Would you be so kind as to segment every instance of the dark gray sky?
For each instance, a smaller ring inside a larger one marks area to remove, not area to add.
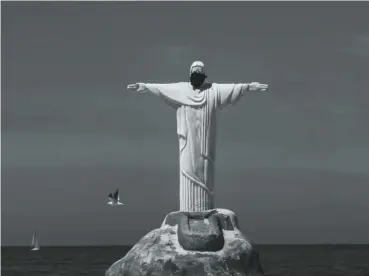
[[[157,98],[151,95],[132,94],[126,91],[126,85],[139,81],[149,82],[186,81],[191,61],[204,60],[210,80],[220,82],[242,82],[257,81],[270,84],[270,93],[247,95],[234,107],[223,110],[219,116],[216,182],[216,206],[234,210],[246,235],[258,243],[354,243],[369,242],[369,221],[367,215],[369,208],[369,31],[368,2],[201,2],[89,2],[40,2],[36,3],[2,2],[2,105],[2,244],[29,244],[33,230],[39,232],[41,244],[133,244],[148,231],[159,226],[168,212],[178,209],[178,154],[175,113]],[[107,194],[119,187],[125,206],[121,208],[109,208],[106,204]]]

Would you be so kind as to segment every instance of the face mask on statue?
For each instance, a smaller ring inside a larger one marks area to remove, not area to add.
[[[197,89],[198,88],[200,88],[204,82],[206,78],[207,77],[203,74],[199,73],[194,72],[196,73],[192,73],[190,77],[190,81],[192,86]]]

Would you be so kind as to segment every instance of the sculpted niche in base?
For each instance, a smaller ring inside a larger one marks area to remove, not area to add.
[[[165,102],[176,110],[177,116],[177,132],[179,141],[180,165],[180,211],[202,211],[214,208],[214,168],[216,144],[216,119],[217,111],[226,106],[233,105],[248,91],[267,91],[268,85],[256,82],[248,83],[242,83],[220,84],[207,82],[203,63],[199,61],[192,63],[190,70],[189,81],[183,82],[163,84],[147,83],[140,83],[129,85],[127,90],[141,92],[149,92],[162,98]]]

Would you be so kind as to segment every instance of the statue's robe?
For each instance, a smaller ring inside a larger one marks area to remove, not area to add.
[[[158,84],[146,84],[146,90],[162,98],[168,104],[177,110],[177,132],[179,141],[180,167],[180,211],[202,211],[214,208],[214,177],[216,141],[216,110],[223,108],[225,106],[235,104],[242,96],[247,89],[248,84],[226,84],[204,83],[200,89],[194,89],[189,82],[178,82],[180,83]]]

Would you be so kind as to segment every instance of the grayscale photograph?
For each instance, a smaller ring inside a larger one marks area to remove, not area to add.
[[[1,1],[1,275],[7,276],[270,276],[369,276],[369,2],[220,1]]]

